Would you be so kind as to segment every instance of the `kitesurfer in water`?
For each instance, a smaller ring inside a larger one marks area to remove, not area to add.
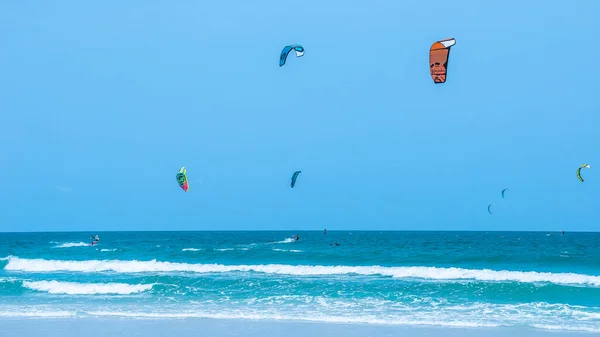
[[[295,241],[298,241],[299,240],[299,236],[297,233],[295,236]]]
[[[324,229],[324,235],[327,235],[327,229]]]

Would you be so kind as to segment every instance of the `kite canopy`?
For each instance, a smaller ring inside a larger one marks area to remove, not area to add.
[[[176,176],[177,181],[180,187],[186,192],[188,192],[189,188],[189,185],[187,177],[187,173],[185,167],[181,167]]]
[[[582,168],[591,168],[591,166],[587,164],[583,164],[577,169],[576,173],[578,178],[581,182],[584,182],[584,180],[581,175],[580,173]]]
[[[288,54],[293,50],[294,50],[297,57],[302,57],[304,54],[304,50],[303,46],[296,44],[292,45],[289,45],[283,48],[283,49],[280,55],[280,59],[279,63],[280,67],[284,65],[286,62]]]
[[[294,187],[296,183],[296,180],[298,176],[301,172],[302,171],[298,171],[294,172],[292,177],[291,180],[291,188],[295,188]]]
[[[437,84],[446,82],[446,80],[450,47],[456,44],[455,39],[451,38],[435,42],[431,47],[429,59],[430,61],[430,71],[433,81]]]
[[[503,198],[504,198],[506,190],[507,192],[508,190],[509,189],[504,189],[501,191],[502,197]]]
[[[489,205],[488,206],[488,211],[491,215],[492,214],[491,209],[492,206],[495,206],[495,204],[491,204]]]

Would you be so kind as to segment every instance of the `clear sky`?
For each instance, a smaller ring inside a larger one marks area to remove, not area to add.
[[[226,1],[4,1],[0,2],[0,231],[90,230],[327,229],[598,230],[600,225],[600,65],[594,58],[600,55],[600,1],[376,1]],[[458,42],[452,49],[447,83],[435,86],[429,74],[428,53],[433,41],[452,37]],[[302,59],[291,55],[284,67],[277,66],[282,47],[294,43],[301,43],[307,51]],[[191,187],[186,195],[176,183],[175,173],[186,165]],[[575,170],[583,163],[591,164],[580,184]],[[294,170],[303,170],[294,189],[288,184]],[[487,205],[495,201],[494,216],[487,213]],[[502,188],[510,188],[505,199],[500,196]]]

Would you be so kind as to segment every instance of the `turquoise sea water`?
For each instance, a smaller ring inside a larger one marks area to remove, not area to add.
[[[360,231],[298,232],[300,240],[295,241],[291,232],[120,232],[98,233],[4,233],[0,235],[0,317],[105,317],[176,318],[199,317],[231,319],[237,318],[369,323],[399,325],[475,326],[527,326],[544,329],[600,332],[600,233],[496,232],[370,232]],[[100,244],[90,246],[89,234],[100,234]]]

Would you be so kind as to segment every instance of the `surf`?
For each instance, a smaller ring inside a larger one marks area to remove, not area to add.
[[[342,266],[269,264],[251,265],[198,264],[151,260],[147,261],[129,260],[88,260],[82,261],[62,260],[30,259],[8,256],[8,263],[4,266],[4,270],[36,273],[55,272],[77,272],[88,273],[93,272],[138,273],[224,273],[239,272],[297,276],[312,276],[355,275],[381,277],[389,277],[397,279],[420,279],[444,282],[444,281],[469,280],[484,282],[553,283],[551,284],[600,287],[600,276],[572,273],[559,273],[528,271],[518,271],[483,269],[475,269],[414,266],[399,266],[393,267],[375,266]]]

